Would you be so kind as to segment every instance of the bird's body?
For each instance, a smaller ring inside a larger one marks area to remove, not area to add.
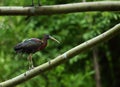
[[[47,44],[47,42],[45,43],[43,43],[43,41],[39,39],[35,38],[31,38],[31,39],[24,40],[24,41],[16,45],[15,48],[14,48],[17,53],[28,53],[26,54],[34,53],[38,51],[43,49]]]
[[[54,38],[49,35],[44,35],[43,39],[41,40],[37,38],[33,38],[25,40],[22,42],[17,44],[14,48],[14,50],[18,53],[23,53],[30,54],[30,56],[28,58],[30,62],[29,63],[30,65],[31,63],[33,68],[32,56],[32,54],[36,52],[44,49],[47,45],[47,40],[50,39],[51,39],[59,43],[59,41],[58,41]]]

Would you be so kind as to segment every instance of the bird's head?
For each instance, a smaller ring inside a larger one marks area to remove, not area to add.
[[[45,40],[46,39],[50,39],[57,42],[57,43],[61,43],[53,37],[49,35],[45,34],[47,35],[44,35]]]

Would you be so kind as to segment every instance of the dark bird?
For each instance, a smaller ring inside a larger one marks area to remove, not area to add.
[[[29,54],[28,58],[29,62],[29,69],[35,67],[33,65],[32,58],[32,54],[36,52],[44,49],[47,45],[47,40],[50,39],[51,39],[57,42],[57,43],[61,43],[60,42],[51,36],[49,35],[44,35],[43,39],[41,40],[37,38],[32,38],[25,40],[22,42],[17,44],[14,48],[14,50],[18,53],[24,53]]]

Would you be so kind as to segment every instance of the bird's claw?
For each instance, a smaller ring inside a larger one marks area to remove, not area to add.
[[[29,67],[29,70],[34,69],[34,66],[33,65]]]

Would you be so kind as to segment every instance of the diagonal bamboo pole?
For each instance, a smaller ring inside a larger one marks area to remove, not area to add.
[[[112,28],[102,34],[87,41],[71,49],[59,56],[54,59],[39,66],[34,68],[34,69],[28,71],[22,74],[11,79],[0,83],[0,87],[12,87],[19,84],[24,82],[38,75],[39,74],[44,72],[54,67],[58,66],[58,65],[63,63],[65,61],[79,54],[84,51],[89,49],[94,46],[98,44],[111,38],[120,32],[120,23],[116,25]]]
[[[51,5],[35,6],[31,7],[23,6],[0,6],[0,15],[4,16],[7,15],[45,15],[60,14],[71,13],[75,12],[79,12],[94,11],[120,11],[120,1],[98,1],[96,2],[91,2],[73,3],[69,4],[55,5]]]

